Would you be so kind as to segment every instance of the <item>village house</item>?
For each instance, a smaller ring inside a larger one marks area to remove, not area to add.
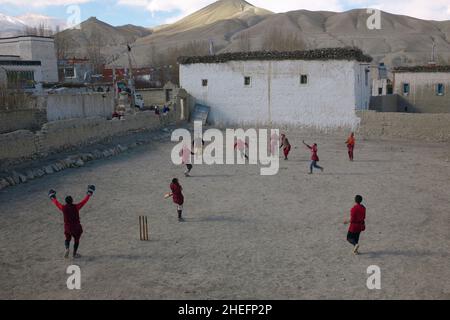
[[[307,51],[285,52],[269,52],[227,53],[214,56],[194,57],[183,57],[179,59],[180,67],[180,84],[192,98],[190,105],[199,104],[211,107],[209,122],[218,125],[251,125],[276,124],[312,126],[325,128],[357,125],[359,120],[355,111],[368,109],[371,95],[370,57],[363,54],[361,50],[354,48],[332,48]]]
[[[73,58],[68,59],[62,59],[58,60],[58,67],[59,81],[65,83],[79,83],[77,84],[87,83],[91,81],[94,69],[92,63],[87,59]]]
[[[388,70],[387,66],[383,63],[380,64],[373,68],[372,69],[372,95],[373,97],[389,95],[393,94],[393,87],[391,78],[391,74]]]
[[[34,90],[43,88],[40,84],[42,81],[42,70],[41,61],[21,60],[19,56],[7,55],[0,55],[0,85],[9,89]]]
[[[399,111],[404,112],[429,113],[450,113],[450,66],[428,65],[426,66],[404,67],[398,67],[393,70],[394,78],[394,93],[400,97],[399,102]]]
[[[48,83],[54,83],[58,82],[58,74],[56,53],[55,52],[54,39],[50,37],[32,36],[17,36],[19,37],[0,38],[0,55],[13,57],[17,61],[24,61],[24,63],[32,61],[41,63],[42,76],[37,76],[35,80]],[[31,76],[22,72],[20,67],[16,75],[19,77],[25,76],[25,80],[29,80]],[[18,66],[21,63],[15,62]]]

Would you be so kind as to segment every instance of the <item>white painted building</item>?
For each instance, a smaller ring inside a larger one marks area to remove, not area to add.
[[[22,89],[36,91],[42,90],[42,81],[43,79],[41,62],[39,61],[22,60],[17,56],[0,55],[0,86],[10,89]]]
[[[371,95],[370,84],[371,80],[369,64],[372,59],[357,49],[325,49],[301,52],[281,53],[255,52],[251,53],[234,53],[203,57],[180,58],[180,84],[194,99],[193,103],[203,104],[211,107],[209,122],[218,125],[258,125],[271,124],[305,126],[324,128],[356,126],[359,122],[355,109],[368,109]]]
[[[20,37],[0,38],[0,55],[18,56],[19,60],[28,61],[40,61],[42,69],[42,82],[58,82],[58,72],[57,61],[54,43],[54,39],[49,37],[31,36],[18,36]]]

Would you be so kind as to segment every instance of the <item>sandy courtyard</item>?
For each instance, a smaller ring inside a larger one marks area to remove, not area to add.
[[[282,162],[279,174],[272,177],[259,176],[259,166],[195,166],[190,179],[182,176],[184,168],[173,165],[170,160],[172,143],[153,143],[112,159],[93,162],[80,169],[71,169],[0,192],[0,299],[330,299],[450,299],[450,145],[438,144],[384,141],[359,141],[354,164],[347,160],[344,138],[321,137],[316,140],[325,173],[307,175],[309,151],[301,146],[302,135],[290,131],[288,135],[294,147],[289,162]],[[80,212],[84,231],[80,246],[81,260],[64,260],[63,217],[48,199],[47,193],[50,188],[56,189],[60,200],[69,193],[78,201],[85,195],[87,184],[95,184],[98,190],[89,204]],[[367,230],[361,237],[361,256],[353,256],[346,240],[347,227],[343,225],[356,194],[363,194],[367,208]],[[173,202],[162,199],[172,177],[179,177],[185,193],[185,223],[178,223]],[[81,266],[82,290],[70,292],[66,286],[66,267],[72,264]],[[367,268],[372,265],[380,266],[382,274],[382,289],[371,291],[366,286]],[[151,242],[139,242],[138,215],[148,215]]]

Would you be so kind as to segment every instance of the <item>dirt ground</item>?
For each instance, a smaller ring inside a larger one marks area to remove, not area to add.
[[[326,172],[308,175],[309,151],[300,145],[304,136],[290,131],[288,135],[294,147],[289,162],[281,162],[280,174],[270,177],[259,176],[259,166],[195,166],[190,179],[183,176],[184,168],[173,165],[170,160],[171,142],[146,145],[115,158],[93,162],[82,168],[68,170],[0,192],[0,299],[345,299],[450,299],[450,144],[439,144],[386,141],[358,141],[355,163],[348,162],[344,142],[346,137],[318,137],[319,154]],[[57,189],[60,200],[69,194],[80,200],[89,184],[96,184],[97,192],[80,214],[85,232],[80,245],[81,260],[64,260],[63,217],[47,198],[49,188]],[[361,237],[361,256],[353,256],[346,240],[347,227],[343,225],[356,194],[363,195],[367,209],[367,230]],[[173,202],[163,199],[172,177],[179,177],[184,190],[186,223],[178,223]],[[81,267],[82,290],[68,291],[66,268],[73,263]],[[374,264],[381,268],[382,290],[369,290],[366,285],[367,268]],[[151,242],[139,242],[138,215],[148,215]]]

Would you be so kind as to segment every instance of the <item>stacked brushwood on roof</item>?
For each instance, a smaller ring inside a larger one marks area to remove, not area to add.
[[[397,67],[393,69],[393,72],[398,73],[418,73],[423,72],[421,73],[428,72],[450,72],[450,65],[427,65],[423,66],[409,66]]]
[[[181,64],[210,63],[225,63],[229,61],[244,61],[267,60],[347,60],[351,61],[353,60],[370,63],[373,59],[373,58],[363,53],[361,49],[357,48],[330,48],[302,51],[281,52],[275,51],[236,52],[232,53],[225,53],[217,55],[205,56],[181,57],[177,60]]]

